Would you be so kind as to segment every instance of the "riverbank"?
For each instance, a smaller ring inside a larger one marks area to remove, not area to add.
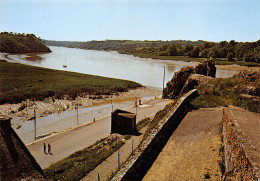
[[[62,112],[66,110],[76,110],[77,106],[82,107],[86,107],[97,106],[103,104],[112,103],[117,103],[127,101],[134,101],[143,97],[154,97],[160,95],[162,91],[158,90],[151,89],[144,87],[133,89],[126,92],[120,92],[114,93],[110,95],[87,95],[83,97],[77,97],[76,100],[60,99],[47,98],[43,101],[35,101],[27,100],[17,104],[8,104],[0,105],[0,115],[7,115],[13,117],[21,117],[20,120],[22,122],[30,120],[34,118],[34,108],[37,113],[37,117],[44,117],[50,114],[54,113],[58,113]]]
[[[130,52],[118,51],[118,53],[123,54],[132,55],[136,57],[145,58],[149,58],[157,60],[172,60],[177,61],[194,62],[202,62],[206,59],[204,58],[194,58],[186,56],[163,56],[152,53],[131,52]],[[234,61],[229,61],[225,58],[216,58],[215,63],[217,65],[224,65],[222,66],[231,65],[236,65],[250,67],[260,67],[260,64],[256,62]]]
[[[85,42],[59,41],[43,40],[48,45],[55,46],[72,47],[76,48],[92,50],[115,51],[121,54],[131,55],[142,58],[160,59],[161,60],[191,61],[202,62],[205,58],[216,57],[216,65],[232,65],[234,64],[246,66],[260,66],[259,62],[259,58],[255,57],[254,50],[259,46],[258,41],[254,42],[236,42],[233,40],[229,42],[224,41],[218,42],[197,41],[181,40],[163,41],[159,40],[155,41],[147,40],[143,41],[137,40],[116,40],[94,41],[96,40]],[[241,52],[241,46],[246,45],[243,49],[245,50]],[[251,43],[251,46],[247,45]],[[236,49],[237,51],[233,51]]]
[[[78,95],[84,96],[90,94],[103,94],[110,95],[117,92],[123,92],[137,87],[141,87],[141,85],[135,82],[131,81],[91,75],[73,72],[56,70],[39,67],[17,63],[6,62],[4,61],[0,61],[0,95],[1,99],[0,102],[1,104],[8,103],[18,103],[24,101],[28,99],[41,101],[48,97],[52,97],[58,99],[64,99],[66,96],[66,99],[73,100]]]

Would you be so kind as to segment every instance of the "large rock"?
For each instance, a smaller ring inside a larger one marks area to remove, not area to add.
[[[240,79],[238,80],[247,82],[247,84],[240,87],[239,88],[239,92],[242,94],[244,94],[256,96],[260,96],[260,88],[259,84],[260,76],[260,71],[245,70],[238,73],[240,74],[234,75],[234,77]]]
[[[198,74],[204,75],[206,76],[215,77],[216,75],[216,68],[215,64],[214,59],[210,58],[211,59],[207,59],[203,62],[197,65],[194,69],[195,73]]]
[[[207,80],[209,80],[213,78],[208,76],[197,74],[191,74],[190,76],[185,83],[185,84],[182,89],[180,93],[181,94],[185,93],[193,89],[200,84],[206,81]]]
[[[212,59],[208,59],[203,62],[199,64],[195,67],[184,67],[179,71],[175,72],[175,73],[172,79],[168,82],[166,87],[163,91],[163,98],[168,98],[172,99],[178,96],[179,94],[187,92],[192,89],[196,86],[198,85],[202,82],[208,79],[209,78],[205,78],[206,76],[215,77],[216,73],[216,69],[214,60]],[[194,75],[191,77],[192,74],[198,74],[203,75],[205,76]]]
[[[175,73],[172,79],[168,82],[166,87],[163,91],[163,98],[175,98],[180,92],[185,84],[186,81],[193,72],[194,74],[194,68],[192,67],[184,67],[179,71],[175,72]]]

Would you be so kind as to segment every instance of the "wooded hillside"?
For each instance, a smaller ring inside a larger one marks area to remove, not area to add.
[[[38,38],[33,34],[27,34],[21,33],[23,34],[18,33],[6,32],[1,32],[0,35],[0,52],[13,53],[19,53],[38,52],[51,52],[51,51],[44,43],[40,38]]]

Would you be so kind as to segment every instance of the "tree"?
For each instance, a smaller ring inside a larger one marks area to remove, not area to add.
[[[225,46],[223,49],[222,47],[219,51],[219,55],[222,59],[223,58],[227,57],[228,51],[228,50]]]
[[[215,45],[212,41],[212,43],[210,42],[204,41],[202,45],[202,48],[203,50],[209,48],[213,47]]]
[[[232,53],[228,53],[227,55],[228,61],[233,61],[234,60],[233,57],[234,59],[234,54]]]
[[[177,55],[177,49],[175,44],[173,43],[172,43],[168,46],[167,50],[166,50],[169,56],[173,56]]]
[[[243,57],[243,61],[250,62],[255,62],[256,61],[255,58],[255,53],[252,51],[248,51],[250,52],[245,53]]]
[[[235,46],[237,43],[236,44],[235,40],[231,40],[229,43],[229,46]]]
[[[190,57],[196,58],[200,57],[199,56],[200,51],[198,47],[197,47],[191,51]]]
[[[164,44],[159,47],[159,51],[166,51],[166,50],[168,47],[168,45],[166,44]]]
[[[220,43],[219,41],[219,45],[222,49],[223,48],[229,43],[226,41],[221,41]]]
[[[235,52],[234,50],[235,56],[238,60],[243,60],[244,56],[244,54],[245,54],[250,51],[249,43],[237,43],[235,47]]]
[[[182,49],[177,49],[177,53],[178,52],[177,54],[180,56],[183,56],[184,54],[184,50]]]
[[[208,55],[208,57],[216,58],[221,56],[219,56],[219,51],[217,47],[215,46],[211,48],[210,49]]]
[[[209,48],[205,49],[201,52],[201,57],[206,58],[208,58]]]
[[[193,50],[194,48],[195,47],[191,44],[188,44],[184,46],[184,52],[186,53]]]

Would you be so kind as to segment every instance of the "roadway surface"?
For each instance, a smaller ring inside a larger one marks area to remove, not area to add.
[[[38,162],[42,169],[48,168],[52,163],[55,163],[67,157],[73,153],[89,146],[96,142],[96,141],[105,137],[109,136],[110,132],[111,121],[111,117],[109,114],[108,116],[98,119],[94,122],[91,123],[53,136],[28,145],[27,147],[36,160]],[[142,105],[137,107],[137,122],[141,120],[146,117],[150,117],[155,116],[156,112],[164,108],[168,103],[172,102],[171,100],[155,99],[146,102]],[[43,153],[43,143],[51,144],[51,149],[52,155]],[[136,107],[130,107],[125,110],[136,113]],[[74,119],[70,121],[75,121]]]

